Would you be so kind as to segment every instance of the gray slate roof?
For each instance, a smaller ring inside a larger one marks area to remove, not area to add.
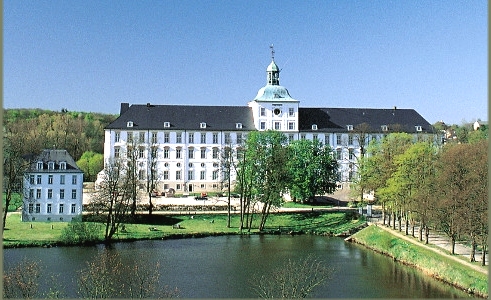
[[[43,163],[43,171],[48,172],[75,172],[79,173],[82,172],[78,167],[74,160],[66,150],[62,149],[44,149],[40,155],[34,157],[28,171],[34,172],[38,172],[41,170],[37,170],[37,162],[42,161]],[[54,170],[48,170],[48,162],[55,162]],[[66,162],[66,169],[60,170],[59,166],[60,162]]]
[[[164,122],[170,122],[170,129],[179,130],[190,130],[201,131],[199,130],[250,131],[255,130],[251,108],[246,106],[242,107],[236,106],[201,106],[179,105],[131,105],[128,109],[127,104],[122,103],[122,110],[120,116],[113,122],[104,128],[109,129],[128,129],[127,122],[133,121],[133,130],[160,130],[164,129]],[[236,129],[236,123],[242,123],[242,129]],[[206,123],[206,128],[199,128],[202,122]]]
[[[429,123],[418,113],[412,109],[398,109],[400,108],[386,109],[356,108],[299,108],[299,131],[312,131],[312,125],[316,124],[320,132],[347,132],[347,125],[351,125],[355,127],[360,124],[367,123],[371,128],[370,132],[381,132],[382,125],[387,125],[390,132],[391,126],[396,127],[393,125],[401,126],[405,132],[412,133],[416,132],[416,126],[422,126],[422,132],[430,133],[434,132],[433,126]]]

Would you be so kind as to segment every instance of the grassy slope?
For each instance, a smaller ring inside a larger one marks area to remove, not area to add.
[[[425,248],[418,244],[403,240],[380,228],[372,225],[354,234],[351,238],[356,242],[394,258],[406,264],[412,265],[420,269],[425,273],[429,275],[464,289],[470,289],[482,296],[488,296],[488,280],[487,275],[471,269],[456,261],[430,250]]]
[[[178,235],[199,235],[232,234],[239,233],[239,215],[232,215],[230,228],[227,228],[227,214],[218,215],[196,215],[192,218],[188,215],[152,215],[152,219],[144,218],[137,224],[125,224],[126,232],[117,234],[114,239],[142,239],[163,238]],[[334,213],[276,214],[271,214],[266,224],[266,230],[273,231],[279,227],[286,228],[290,231],[321,234],[325,233],[332,234],[340,233],[361,225],[365,222],[361,220],[351,220],[345,217],[345,213],[335,212]],[[21,213],[10,213],[7,219],[7,228],[4,232],[4,247],[53,244],[59,242],[62,231],[69,223],[63,222],[21,222]],[[253,226],[257,226],[259,216],[255,215]],[[181,229],[174,229],[172,224],[179,224]],[[103,229],[101,225],[100,237],[103,238]],[[253,228],[251,233],[258,233],[257,229]]]

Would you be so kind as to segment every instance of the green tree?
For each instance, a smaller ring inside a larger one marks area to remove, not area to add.
[[[288,162],[288,168],[290,172],[290,181],[288,185],[290,193],[294,198],[298,198],[304,201],[315,201],[315,195],[334,192],[336,188],[337,168],[337,162],[334,158],[334,154],[329,146],[323,146],[321,142],[317,140],[309,140],[303,139],[301,140],[293,141],[289,146],[291,160],[290,158]]]
[[[76,162],[78,167],[84,172],[84,181],[95,181],[98,173],[103,169],[104,165],[104,159],[103,154],[97,153],[91,151],[87,151],[82,154],[80,159]]]
[[[71,244],[77,244],[92,243],[100,240],[100,235],[101,227],[99,223],[93,223],[83,222],[82,217],[76,217],[78,218],[73,218],[71,222],[62,230],[62,234],[61,239],[64,243]]]

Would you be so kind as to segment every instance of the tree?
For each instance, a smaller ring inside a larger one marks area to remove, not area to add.
[[[105,222],[105,241],[110,241],[112,237],[118,230],[120,226],[126,219],[127,214],[130,208],[130,203],[133,195],[132,188],[131,179],[128,177],[126,165],[122,160],[108,160],[102,173],[102,180],[92,199],[92,204],[99,207],[102,207],[107,214]]]
[[[260,276],[254,276],[252,280],[251,285],[260,298],[284,298],[288,299],[303,298],[310,296],[316,287],[326,284],[331,275],[333,270],[327,266],[324,262],[320,261],[310,255],[305,258],[297,260],[289,260],[276,268],[269,274],[264,274]]]
[[[77,165],[84,173],[84,181],[95,181],[98,173],[103,169],[104,165],[104,159],[103,154],[92,152],[94,151],[87,151],[82,154],[81,158],[77,161]]]
[[[270,130],[261,132],[251,132],[246,141],[245,165],[240,168],[245,168],[246,172],[244,173],[247,177],[244,181],[251,196],[262,202],[261,214],[261,218],[259,226],[259,230],[263,230],[268,216],[270,212],[271,207],[279,207],[283,202],[283,195],[288,184],[289,174],[287,165],[288,159],[288,149],[286,146],[287,138],[283,133]]]
[[[147,193],[149,198],[149,215],[151,215],[153,210],[152,196],[156,189],[156,185],[160,178],[161,177],[157,167],[158,165],[158,146],[153,145],[149,147],[148,156],[148,162],[147,160],[148,170],[146,180]]]
[[[290,193],[294,198],[298,198],[304,201],[314,201],[317,194],[331,193],[335,191],[336,187],[337,169],[337,162],[334,158],[331,148],[328,146],[323,146],[321,142],[317,140],[308,140],[305,139],[292,142],[289,146],[290,155],[293,159],[289,159],[288,164],[288,168],[290,172],[290,178],[289,187]]]

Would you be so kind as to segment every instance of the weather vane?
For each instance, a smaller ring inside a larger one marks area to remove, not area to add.
[[[274,59],[274,53],[275,53],[274,49],[274,45],[272,43],[270,46],[272,58],[273,61]]]

